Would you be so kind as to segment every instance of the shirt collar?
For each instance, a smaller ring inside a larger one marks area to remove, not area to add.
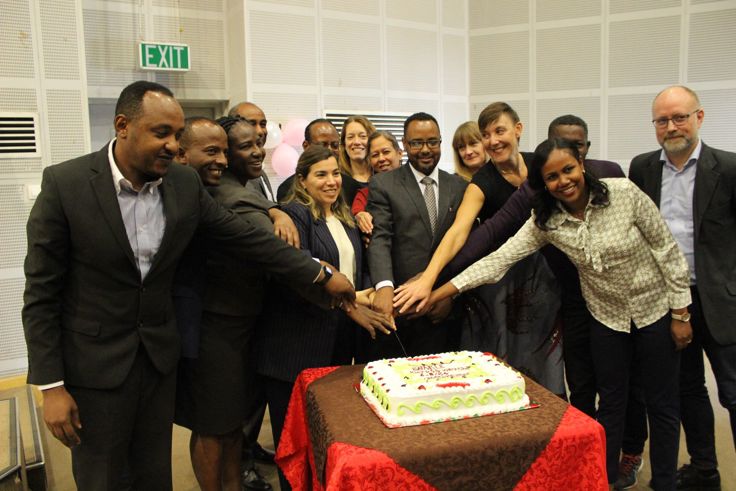
[[[137,194],[130,181],[124,177],[117,164],[114,157],[114,149],[116,138],[113,138],[108,145],[108,159],[113,179],[116,195],[119,195],[122,189],[132,192]],[[162,182],[162,177],[154,181],[149,181],[144,184],[139,193],[147,192],[153,194]]]
[[[423,185],[421,181],[426,177],[431,177],[434,181],[434,183],[438,185],[439,183],[438,179],[439,175],[439,165],[435,166],[433,170],[428,176],[416,170],[411,164],[412,163],[408,163],[404,165],[408,165],[418,184],[422,184]]]
[[[689,157],[683,169],[695,164],[699,158],[702,150],[702,140],[699,139],[697,144],[695,148]],[[660,161],[664,163],[664,165],[678,172],[679,172],[669,159],[666,154],[665,150],[663,148],[660,155]]]

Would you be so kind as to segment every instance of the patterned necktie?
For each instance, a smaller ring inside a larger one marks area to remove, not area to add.
[[[421,183],[425,186],[423,194],[429,217],[432,233],[434,235],[437,225],[437,219],[438,215],[437,210],[437,204],[435,196],[434,181],[430,176],[422,178]]]

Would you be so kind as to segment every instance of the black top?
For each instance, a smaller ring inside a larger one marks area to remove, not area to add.
[[[500,210],[517,188],[506,180],[501,174],[493,163],[489,161],[476,172],[471,181],[471,183],[479,187],[484,195],[484,203],[479,213],[478,217],[481,222],[491,217]],[[534,153],[526,152],[520,152],[526,164],[530,163]]]

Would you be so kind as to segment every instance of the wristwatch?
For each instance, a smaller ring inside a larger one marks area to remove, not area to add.
[[[688,312],[686,312],[682,314],[677,314],[673,312],[671,314],[672,319],[677,320],[683,322],[689,322],[691,318],[691,314]]]
[[[317,281],[316,283],[320,286],[324,286],[331,278],[333,276],[333,272],[329,267],[322,265],[322,271],[323,275],[322,279]]]

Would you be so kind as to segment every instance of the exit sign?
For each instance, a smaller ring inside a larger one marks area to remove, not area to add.
[[[140,68],[146,70],[169,71],[188,71],[191,67],[189,46],[184,44],[172,43],[163,43],[141,42],[139,45],[139,50]]]

